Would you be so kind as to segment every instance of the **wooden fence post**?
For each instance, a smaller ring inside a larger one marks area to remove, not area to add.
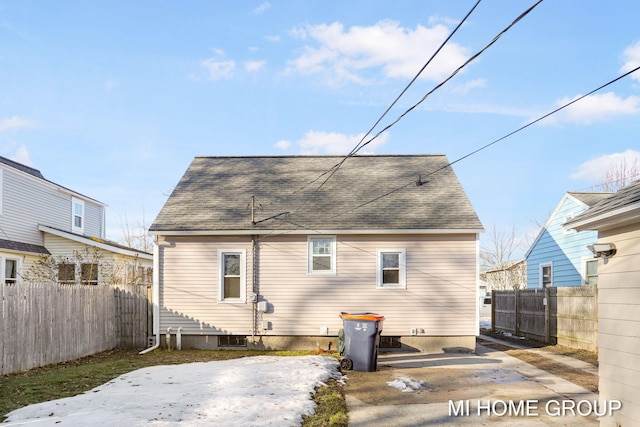
[[[550,297],[550,288],[545,286],[544,291],[544,311],[545,333],[545,343],[548,344],[550,343],[550,306],[551,302]]]

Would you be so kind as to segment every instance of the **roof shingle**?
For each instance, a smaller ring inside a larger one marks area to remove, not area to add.
[[[460,229],[479,231],[483,226],[444,155],[351,156],[331,175],[332,168],[342,160],[343,156],[220,157],[196,157],[184,174],[150,228],[154,232],[170,231],[291,230],[443,230]],[[255,224],[252,226],[251,197],[255,197]],[[422,186],[415,183],[422,176]]]

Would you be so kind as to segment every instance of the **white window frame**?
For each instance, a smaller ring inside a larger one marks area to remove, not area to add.
[[[379,289],[406,289],[406,248],[390,248],[388,249],[377,249],[376,287]],[[383,281],[384,272],[383,265],[383,254],[389,254],[387,253],[399,254],[399,284],[384,284]]]
[[[308,236],[307,241],[307,245],[308,249],[307,253],[308,259],[308,268],[307,275],[336,275],[336,262],[337,254],[336,250],[337,246],[337,241],[336,236]],[[313,264],[314,256],[320,256],[313,254],[313,242],[319,240],[331,240],[331,254],[327,255],[330,257],[330,270],[313,270]]]
[[[551,280],[550,287],[553,287],[554,278],[553,273],[553,264],[554,263],[550,262],[539,263],[539,287],[540,289],[544,289],[543,276],[543,271],[544,267],[550,267],[551,269]]]
[[[583,257],[582,260],[582,281],[585,286],[587,283],[587,264],[590,262],[594,262],[598,263],[597,259],[593,257]],[[598,277],[598,274],[596,274],[596,277]]]
[[[71,211],[71,228],[73,233],[82,234],[84,233],[86,219],[85,210],[85,205],[84,201],[76,198],[72,196]],[[75,225],[76,211],[76,205],[80,206],[82,211],[80,216],[81,222],[80,228]]]
[[[563,231],[563,235],[568,235],[576,233],[576,230],[572,228],[566,228],[564,225],[565,224],[573,219],[575,215],[573,211],[563,215]]]
[[[6,261],[10,260],[11,261],[16,261],[16,276],[14,280],[16,284],[19,283],[22,266],[22,258],[13,256],[0,255],[0,272],[2,280],[5,284],[7,279],[6,274]]]
[[[218,249],[218,292],[217,299],[218,303],[246,303],[246,249]],[[229,254],[240,255],[240,298],[228,298],[224,296],[224,256]]]

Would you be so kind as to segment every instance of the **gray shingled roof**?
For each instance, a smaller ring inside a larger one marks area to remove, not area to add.
[[[0,248],[2,249],[39,254],[49,255],[51,253],[43,246],[15,241],[0,239]]]
[[[253,230],[264,232],[270,230],[450,230],[454,229],[479,230],[482,226],[472,206],[444,155],[356,156],[349,158],[318,191],[320,184],[329,175],[322,175],[344,158],[340,156],[223,157],[196,157],[184,174],[150,228],[151,232],[174,231],[208,231]],[[251,196],[255,196],[255,226],[251,220]],[[415,185],[419,175],[423,177],[421,186]],[[445,167],[433,175],[427,174]]]
[[[573,219],[570,223],[582,222],[616,210],[617,209],[640,202],[640,180],[637,180],[601,201],[582,214]]]
[[[609,197],[615,193],[607,192],[569,192],[569,194],[579,200],[590,208],[599,202]]]

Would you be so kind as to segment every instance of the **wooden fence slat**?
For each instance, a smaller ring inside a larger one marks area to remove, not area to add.
[[[118,347],[143,348],[147,345],[150,305],[147,286],[121,286],[117,288],[103,285],[98,286],[46,284],[0,284],[0,375],[29,369],[47,364],[63,362]]]

